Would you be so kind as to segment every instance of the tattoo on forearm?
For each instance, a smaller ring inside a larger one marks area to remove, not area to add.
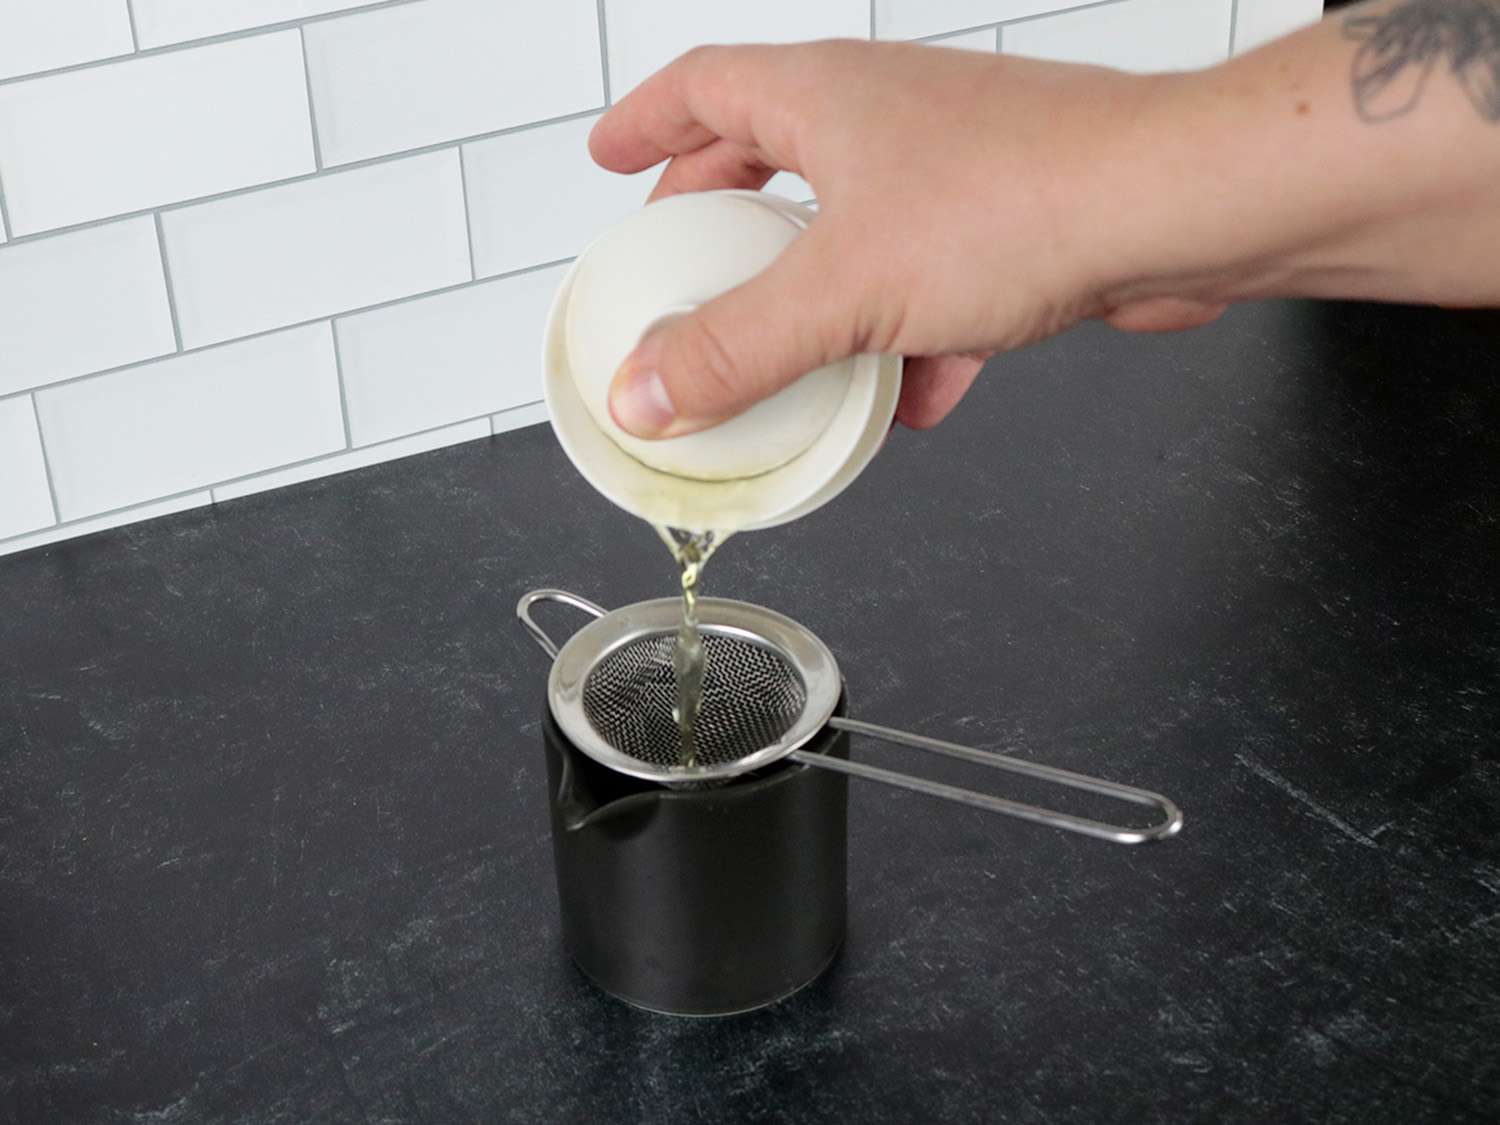
[[[1357,112],[1366,122],[1381,122],[1408,114],[1421,100],[1433,71],[1442,62],[1484,120],[1500,124],[1500,0],[1401,0],[1369,15],[1356,10],[1344,19],[1344,36],[1361,43],[1351,70],[1351,86]]]

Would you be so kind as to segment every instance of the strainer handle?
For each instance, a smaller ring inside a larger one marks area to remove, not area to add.
[[[1118,825],[1069,814],[865,764],[798,750],[789,755],[798,762],[896,786],[998,813],[1116,843],[1135,844],[1165,839],[1178,833],[1184,820],[1181,811],[1169,798],[1150,791],[1056,768],[847,718],[832,717],[828,725],[844,731],[1051,782],[1160,810],[1161,820],[1145,829]]]
[[[604,616],[606,612],[602,607],[582,597],[560,589],[539,589],[527,593],[519,599],[516,609],[517,616],[542,649],[555,660],[560,648],[531,616],[531,608],[539,602],[550,601],[566,604],[597,618]]]

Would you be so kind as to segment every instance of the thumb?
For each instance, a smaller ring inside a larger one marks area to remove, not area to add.
[[[799,237],[762,274],[685,315],[654,328],[621,365],[610,387],[610,412],[618,425],[640,438],[664,438],[701,430],[741,412],[813,370],[854,353],[856,313],[848,287],[839,283],[848,274],[823,221]]]

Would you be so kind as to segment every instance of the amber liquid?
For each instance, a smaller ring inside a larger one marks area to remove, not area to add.
[[[682,615],[673,652],[673,666],[676,685],[676,703],[674,714],[679,730],[679,766],[690,767],[696,764],[694,732],[701,709],[706,655],[699,627],[697,607],[702,570],[709,558],[729,534],[715,531],[694,532],[658,527],[657,532],[668,546],[679,566],[681,574]]]

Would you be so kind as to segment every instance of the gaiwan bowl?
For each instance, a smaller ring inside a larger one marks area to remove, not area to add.
[[[544,343],[544,391],[551,424],[567,456],[590,484],[616,505],[654,524],[696,530],[746,530],[771,527],[797,519],[833,499],[859,475],[877,453],[894,416],[901,383],[902,359],[892,355],[864,355],[815,371],[736,418],[698,433],[652,442],[621,431],[609,414],[607,396],[614,371],[650,328],[752,278],[766,268],[816,217],[810,208],[761,192],[717,191],[676,196],[648,205],[593,241],[563,277],[547,318]]]

